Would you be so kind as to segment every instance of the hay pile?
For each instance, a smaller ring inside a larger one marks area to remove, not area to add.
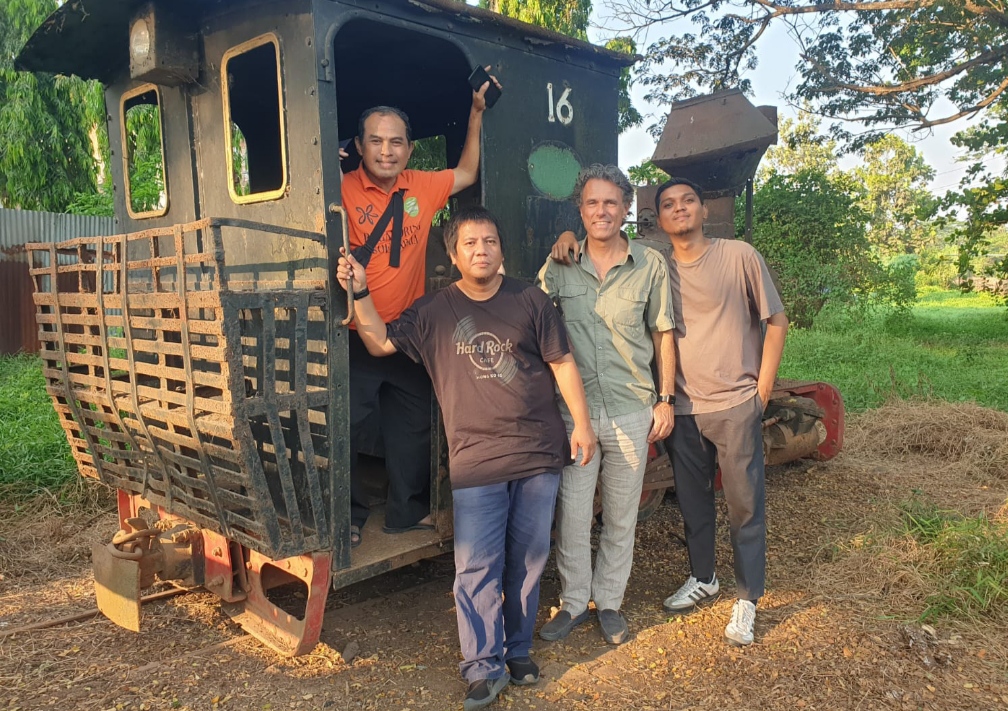
[[[905,461],[911,458],[922,457],[956,466],[963,474],[985,478],[1008,480],[1008,414],[969,403],[890,401],[882,407],[864,414],[853,420],[847,431],[845,450],[857,457],[865,456],[885,461],[894,460]]]

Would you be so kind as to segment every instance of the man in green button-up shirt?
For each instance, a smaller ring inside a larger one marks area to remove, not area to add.
[[[633,201],[633,188],[618,167],[595,164],[581,172],[573,192],[587,233],[579,258],[566,265],[548,259],[537,277],[541,286],[561,309],[587,396],[592,422],[599,439],[599,448],[587,466],[567,465],[561,479],[557,517],[557,562],[562,584],[561,609],[539,632],[547,640],[561,639],[588,618],[588,600],[594,599],[604,640],[618,645],[630,638],[625,619],[619,611],[632,564],[637,513],[649,443],[665,438],[672,432],[675,361],[671,288],[666,261],[659,252],[630,241],[619,231]],[[591,563],[590,533],[596,482],[601,489],[603,525],[594,572]],[[657,361],[659,380],[657,388],[650,368],[653,359]],[[569,431],[574,424],[561,407]]]

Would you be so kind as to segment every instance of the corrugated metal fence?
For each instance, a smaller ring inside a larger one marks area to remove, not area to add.
[[[113,218],[6,209],[0,207],[0,355],[20,352],[38,352],[39,346],[33,298],[33,287],[29,274],[28,257],[24,248],[24,243],[35,242],[55,243],[72,238],[99,235],[111,235],[116,233],[116,222]]]

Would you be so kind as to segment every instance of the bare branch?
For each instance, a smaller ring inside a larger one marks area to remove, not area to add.
[[[945,71],[932,74],[910,81],[902,82],[897,84],[875,85],[858,85],[839,81],[828,68],[817,62],[810,56],[802,51],[800,58],[813,66],[826,77],[830,79],[836,89],[883,97],[917,90],[938,84],[980,65],[988,64],[1008,56],[1008,48],[1002,47],[995,50],[990,50],[970,60],[951,67]]]

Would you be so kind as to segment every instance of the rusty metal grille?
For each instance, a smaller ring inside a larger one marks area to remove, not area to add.
[[[198,222],[116,236],[79,238],[56,244],[28,244],[43,365],[47,385],[81,474],[142,496],[170,512],[218,532],[274,559],[331,547],[328,496],[328,440],[327,295],[322,287],[236,291],[229,289],[221,229],[236,228],[320,241],[323,236],[237,220],[205,219]]]

